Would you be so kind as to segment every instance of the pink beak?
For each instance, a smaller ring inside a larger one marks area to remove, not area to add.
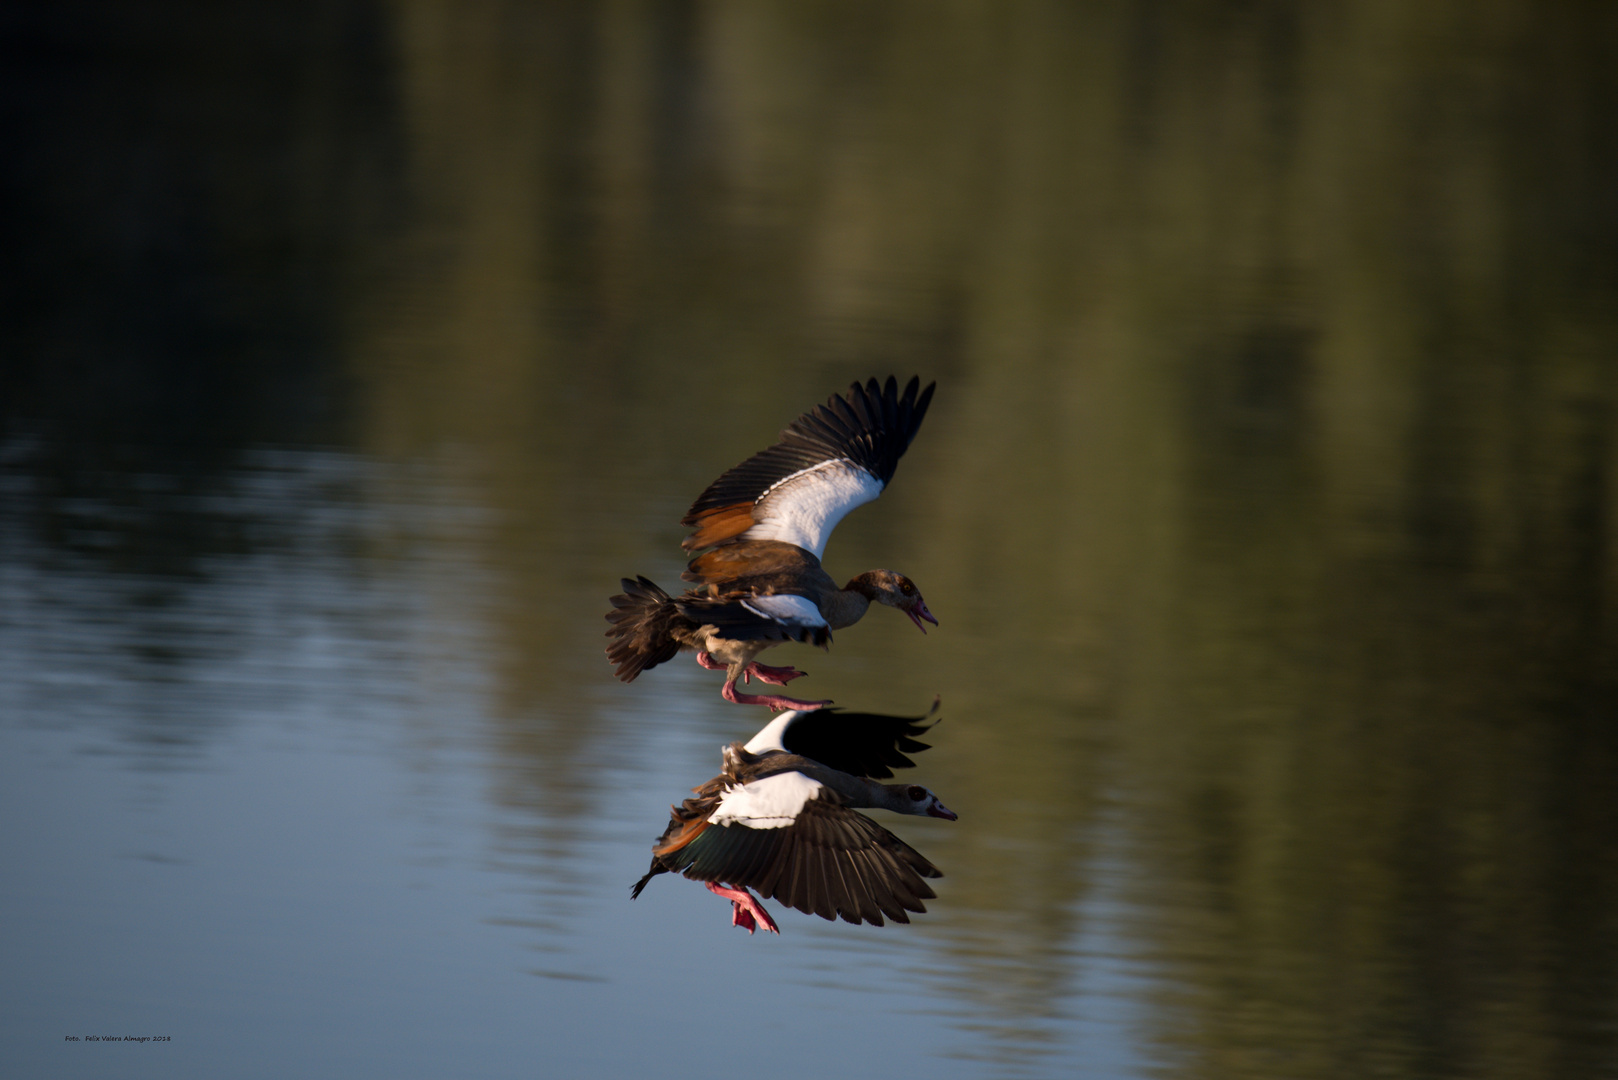
[[[939,625],[938,620],[930,613],[924,601],[919,597],[911,607],[904,609],[906,613],[925,635],[926,631],[923,621],[929,622],[936,626]]]
[[[928,815],[938,817],[947,820],[954,821],[958,819],[957,815],[935,799],[927,811]]]

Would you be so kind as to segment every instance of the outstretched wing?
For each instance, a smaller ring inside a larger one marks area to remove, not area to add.
[[[913,377],[900,393],[895,377],[889,376],[884,385],[873,378],[805,413],[784,430],[779,442],[727,471],[698,497],[681,523],[696,529],[683,545],[693,552],[737,539],[785,541],[821,557],[831,531],[850,510],[880,496],[923,421],[936,384],[920,389],[919,377]]]
[[[937,722],[938,699],[927,714],[915,718],[844,711],[834,707],[782,713],[748,742],[744,749],[755,755],[777,750],[805,757],[842,772],[874,779],[892,778],[892,769],[914,767],[914,762],[905,755],[930,748],[915,738]]]
[[[726,796],[711,822],[674,850],[658,849],[661,863],[691,879],[755,889],[763,896],[826,919],[883,925],[883,917],[908,923],[908,912],[925,912],[923,901],[936,895],[923,879],[943,876],[926,858],[871,819],[824,797],[802,797],[813,783],[798,773],[782,773],[747,784]],[[734,800],[737,804],[724,825],[718,823]]]

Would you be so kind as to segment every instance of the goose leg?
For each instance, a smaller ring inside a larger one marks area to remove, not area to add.
[[[740,676],[744,684],[756,675],[761,681],[777,685],[785,685],[793,679],[808,674],[789,666],[777,667],[751,662],[741,671]],[[726,670],[729,666],[714,659],[711,654],[705,651],[699,651],[696,655],[696,659],[700,666],[709,670]]]
[[[811,701],[803,701],[782,696],[765,694],[755,695],[742,693],[736,690],[734,678],[727,678],[721,696],[726,700],[734,703],[763,705],[773,709],[810,711],[831,704],[831,700]]]
[[[728,889],[709,881],[705,886],[713,893],[731,901],[733,905],[733,914],[732,925],[744,927],[751,934],[759,927],[773,933],[780,934],[777,925],[753,895],[747,889],[737,890]]]

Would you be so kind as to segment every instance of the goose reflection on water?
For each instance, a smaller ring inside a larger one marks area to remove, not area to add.
[[[908,815],[958,819],[931,791],[918,785],[877,783],[914,763],[905,755],[929,748],[915,738],[936,723],[937,701],[922,717],[898,717],[827,709],[786,711],[746,742],[723,747],[723,771],[671,811],[671,821],[655,845],[650,869],[632,888],[633,899],[660,873],[679,872],[733,903],[732,925],[779,933],[778,926],[749,890],[826,919],[884,926],[884,917],[908,924],[908,912],[924,913],[923,900],[937,896],[924,880],[944,876],[927,858],[854,808],[881,808]]]

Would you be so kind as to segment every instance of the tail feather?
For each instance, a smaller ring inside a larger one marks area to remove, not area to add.
[[[631,682],[643,671],[674,658],[679,652],[680,644],[673,635],[675,621],[681,619],[672,597],[643,575],[634,580],[626,578],[620,582],[625,592],[610,598],[614,609],[604,617],[613,624],[606,633],[611,639],[606,650],[609,660],[616,665],[616,676],[623,681]]]
[[[657,875],[668,871],[654,858],[650,869],[639,881],[632,886],[631,899],[637,899],[651,879]]]

